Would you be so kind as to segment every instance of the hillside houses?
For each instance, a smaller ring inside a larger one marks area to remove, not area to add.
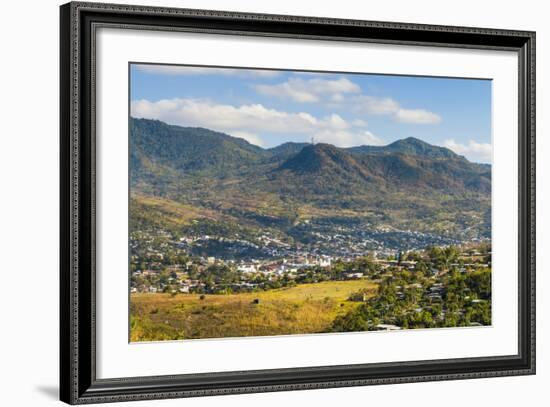
[[[469,243],[458,250],[459,255],[450,259],[432,262],[427,251],[377,249],[369,251],[364,244],[357,245],[341,232],[329,236],[320,231],[316,232],[320,241],[334,248],[340,247],[340,256],[329,254],[323,250],[325,246],[293,246],[268,233],[261,236],[258,241],[264,245],[263,249],[254,251],[257,256],[238,257],[232,250],[249,250],[244,248],[260,248],[257,243],[249,244],[242,238],[222,238],[211,235],[172,237],[168,233],[158,237],[143,231],[133,233],[130,244],[131,288],[136,292],[169,293],[221,292],[276,288],[296,284],[333,280],[346,280],[369,278],[376,280],[386,278],[397,272],[406,271],[434,277],[442,276],[452,270],[467,274],[474,270],[490,268],[490,247],[485,242],[481,248]],[[415,236],[426,237],[418,232],[388,230],[384,231],[361,231],[364,241],[371,241],[380,234],[409,233]],[[209,254],[204,248],[211,243],[229,245],[230,250],[223,256]],[[429,294],[435,299],[441,297],[442,291],[433,286]],[[196,247],[202,248],[199,255],[193,253]],[[214,278],[209,278],[210,273],[218,273]],[[448,246],[438,246],[440,251]],[[228,280],[224,274],[231,275]]]

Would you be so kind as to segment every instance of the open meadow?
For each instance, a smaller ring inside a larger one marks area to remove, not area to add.
[[[329,281],[310,284],[301,284],[294,287],[255,292],[234,294],[186,294],[132,293],[130,302],[131,316],[130,338],[132,342],[146,341],[255,336],[316,333],[328,332],[334,319],[362,303],[348,300],[351,294],[364,290],[369,297],[376,294],[377,284],[367,279],[344,281]]]

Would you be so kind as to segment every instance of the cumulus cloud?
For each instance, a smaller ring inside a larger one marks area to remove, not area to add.
[[[264,141],[257,134],[249,133],[251,132],[239,131],[233,131],[231,135],[234,137],[241,138],[252,144],[263,147],[264,145]]]
[[[437,114],[423,109],[405,109],[395,100],[389,97],[378,97],[362,94],[360,86],[344,77],[337,79],[329,79],[317,78],[311,79],[291,78],[284,82],[276,84],[258,84],[253,87],[259,94],[289,99],[301,103],[311,103],[324,102],[326,106],[342,108],[347,106],[346,95],[351,95],[352,109],[357,113],[363,113],[375,115],[389,115],[397,122],[415,124],[436,124],[442,121],[441,117]]]
[[[260,104],[255,104],[236,106],[225,104],[219,104],[208,100],[186,99],[174,99],[166,99],[153,102],[144,99],[132,101],[131,106],[131,116],[138,118],[157,119],[168,123],[186,126],[198,126],[224,132],[236,137],[240,137],[253,144],[261,146],[265,144],[261,135],[269,134],[294,135],[302,135],[307,138],[313,137],[319,142],[325,142],[341,147],[347,147],[366,144],[373,145],[379,145],[384,144],[382,140],[369,131],[365,130],[366,122],[354,120],[351,124],[337,114],[333,114],[323,117],[317,117],[305,112],[293,113],[267,108]]]
[[[379,146],[387,144],[383,141],[383,140],[372,133],[372,132],[368,131],[364,131],[361,135],[361,139],[364,141],[360,144],[367,145],[375,145]]]
[[[132,116],[139,117],[157,119],[170,123],[191,126],[202,126],[219,130],[230,131],[244,131],[254,133],[260,131],[280,133],[292,132],[299,133],[310,132],[312,128],[319,126],[322,121],[307,113],[289,113],[267,108],[260,104],[255,104],[236,106],[225,104],[219,104],[210,101],[193,99],[176,99],[165,99],[154,102],[143,100],[133,101],[131,105]],[[326,118],[326,122],[337,121],[337,119]]]
[[[367,126],[367,122],[364,120],[360,119],[356,119],[352,121],[352,125],[358,127],[365,127]]]
[[[325,143],[332,144],[339,147],[351,147],[361,145],[384,145],[385,143],[378,137],[369,131],[357,131],[359,132],[343,130],[331,130],[327,129],[319,132],[315,135],[315,141]]]
[[[395,114],[395,119],[400,122],[404,123],[421,124],[437,124],[441,122],[441,117],[435,113],[422,109],[406,109],[400,108]]]
[[[361,90],[359,86],[346,78],[343,77],[338,79],[325,79],[317,78],[311,79],[291,78],[284,82],[277,84],[263,84],[254,86],[255,90],[262,95],[272,96],[290,99],[296,102],[303,103],[311,103],[320,101],[323,96],[334,102],[340,102],[344,100],[344,94],[353,93],[359,93]]]
[[[375,115],[389,115],[395,120],[402,123],[419,124],[436,124],[442,121],[441,117],[437,114],[423,109],[404,109],[399,103],[393,99],[388,97],[376,97],[365,95],[358,95],[354,101],[354,109],[358,112],[362,112]]]
[[[480,143],[470,139],[467,143],[461,143],[457,142],[453,139],[446,139],[442,144],[443,146],[448,148],[458,154],[466,156],[470,161],[489,163],[491,163],[492,159],[492,145],[489,143]]]
[[[400,109],[399,103],[391,98],[381,98],[365,95],[361,95],[354,99],[356,100],[354,105],[356,110],[365,112],[369,114],[379,115],[383,115],[394,114]]]
[[[239,77],[246,78],[272,78],[280,75],[280,71],[256,69],[238,69],[228,68],[206,67],[171,65],[154,65],[145,64],[136,66],[139,71],[147,73],[156,74],[177,76],[182,75],[218,75]]]

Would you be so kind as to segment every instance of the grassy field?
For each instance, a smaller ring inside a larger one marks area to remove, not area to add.
[[[299,285],[295,287],[261,292],[221,295],[205,295],[203,300],[198,294],[131,294],[131,342],[148,341],[272,335],[297,334],[327,332],[335,317],[361,304],[347,300],[350,294],[366,288],[373,295],[376,291],[376,284],[368,280],[354,280],[350,281],[333,281]]]

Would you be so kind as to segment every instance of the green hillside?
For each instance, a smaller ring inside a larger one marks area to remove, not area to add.
[[[363,228],[388,228],[433,233],[455,239],[490,237],[491,166],[473,163],[445,148],[434,146],[412,137],[382,147],[364,146],[345,149],[326,144],[288,143],[269,149],[255,146],[242,139],[206,129],[173,126],[157,121],[131,118],[130,137],[131,217],[135,228],[156,224],[183,234],[212,233],[223,237],[228,233],[253,239],[266,231],[287,241],[307,244],[317,233],[352,227],[359,234]],[[307,230],[306,222],[315,225],[316,230]],[[168,207],[177,214],[165,213]],[[165,203],[159,210],[158,199]]]

